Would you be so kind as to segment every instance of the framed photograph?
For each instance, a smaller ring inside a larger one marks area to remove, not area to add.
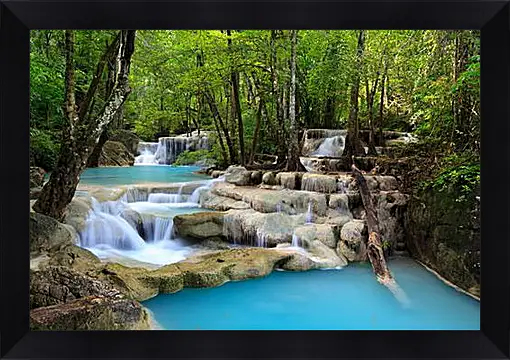
[[[0,154],[3,168],[1,205],[0,358],[510,358],[509,212],[510,8],[508,1],[397,2],[387,1],[270,2],[160,1],[60,2],[0,0]]]

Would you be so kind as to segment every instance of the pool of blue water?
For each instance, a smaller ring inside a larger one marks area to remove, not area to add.
[[[399,302],[388,289],[377,282],[369,265],[350,265],[340,270],[319,270],[304,272],[274,272],[265,278],[229,283],[216,288],[200,289],[185,289],[177,293],[161,295],[144,302],[162,328],[169,330],[376,330],[480,330],[479,302],[446,285],[420,265],[409,258],[390,260],[389,265],[397,281],[408,297],[407,304]]]
[[[104,185],[106,186],[128,184],[151,183],[161,183],[184,182],[194,181],[208,179],[208,176],[196,174],[192,173],[201,169],[199,167],[191,166],[160,166],[156,165],[152,166],[113,167],[88,168],[81,174],[80,181],[81,184],[98,185]]]

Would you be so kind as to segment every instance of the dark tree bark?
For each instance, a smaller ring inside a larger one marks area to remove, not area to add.
[[[114,120],[105,129],[101,135],[98,141],[88,159],[87,163],[87,167],[93,168],[99,166],[99,161],[102,151],[104,145],[108,140],[111,134],[112,129],[117,127]],[[115,85],[115,78],[117,70],[117,63],[113,57],[114,53],[112,50],[110,53],[112,57],[107,60],[108,73],[107,80],[105,88],[105,99],[108,99],[111,94]],[[118,46],[119,37],[117,37],[114,42],[114,43],[109,46]],[[91,106],[90,113],[92,112],[94,106]],[[115,115],[117,118],[118,112]],[[94,85],[97,86],[98,84]],[[90,93],[90,87],[89,90]]]
[[[73,57],[74,59],[74,34],[73,30],[66,30],[66,99],[65,104],[67,124],[63,133],[63,140],[56,168],[52,173],[49,180],[44,186],[37,201],[33,207],[34,211],[54,218],[60,221],[64,220],[66,207],[72,199],[79,181],[79,176],[86,166],[87,160],[91,152],[105,128],[113,119],[115,113],[122,105],[131,91],[128,81],[128,76],[131,59],[134,49],[135,31],[127,30],[121,31],[119,45],[115,48],[117,54],[116,58],[119,63],[115,86],[103,109],[97,116],[88,117],[83,105],[78,116],[74,99],[75,83]],[[103,56],[99,62],[97,74],[101,74],[104,68],[107,56]],[[88,96],[93,97],[97,88],[93,79],[91,87],[96,87],[96,90],[87,92]],[[83,104],[87,104],[86,99]]]
[[[362,62],[364,50],[364,30],[360,30],[358,38],[357,57],[356,63],[357,65],[357,69],[351,89],[350,108],[350,112],[348,120],[348,132],[345,143],[345,147],[342,155],[350,159],[353,156],[361,156],[366,155],[359,136],[359,123],[358,114],[359,108],[358,103],[360,79],[360,75],[362,71]]]
[[[236,160],[234,145],[231,138],[226,124],[222,119],[221,115],[218,110],[217,106],[209,90],[205,90],[205,96],[208,102],[209,106],[214,118],[217,119],[219,126],[223,132],[225,137],[225,140],[227,144],[230,159],[230,163],[232,163]]]
[[[260,98],[259,103],[258,109],[256,115],[256,121],[254,133],[252,142],[252,146],[250,156],[249,164],[253,164],[254,162],[254,158],[256,151],[261,124],[262,113],[264,105],[264,102],[262,98]]]
[[[278,69],[277,71],[278,62],[276,45],[277,37],[277,30],[271,30],[270,45],[271,52],[270,63],[272,90],[273,96],[276,101],[276,125],[277,153],[278,157],[277,161],[279,165],[285,164],[287,149],[285,145],[285,126],[284,111],[280,86],[278,79]]]
[[[289,104],[290,137],[290,144],[287,158],[286,171],[306,171],[300,160],[299,133],[296,118],[296,64],[297,30],[291,30],[291,59],[290,63],[291,67],[291,72]]]
[[[372,266],[378,281],[387,286],[395,283],[392,275],[386,263],[380,235],[376,211],[373,202],[373,200],[367,185],[366,180],[362,174],[353,163],[352,170],[358,186],[366,213],[366,218],[369,235],[367,249],[367,254]]]
[[[328,96],[326,100],[325,108],[324,110],[323,123],[325,128],[332,129],[334,126],[335,113],[335,109],[336,101],[333,96]]]
[[[387,74],[388,67],[387,66],[387,62],[385,61],[384,73],[383,73],[381,82],[380,99],[379,108],[379,112],[377,128],[377,137],[379,146],[384,146],[383,130],[383,121],[385,90]]]
[[[244,137],[244,128],[242,118],[242,110],[240,105],[239,90],[239,75],[236,69],[233,67],[231,71],[232,98],[233,115],[235,115],[237,119],[238,140],[239,148],[239,154],[240,163],[243,167],[246,161],[245,160]],[[228,46],[230,51],[232,46],[231,31],[227,29],[228,42]]]
[[[374,118],[374,111],[373,107],[375,95],[375,93],[379,79],[379,73],[378,71],[376,79],[373,84],[371,91],[367,79],[366,82],[367,107],[368,114],[369,124],[369,132],[368,155],[371,156],[377,156],[377,152],[375,147],[376,145],[375,137],[376,137],[375,131]]]

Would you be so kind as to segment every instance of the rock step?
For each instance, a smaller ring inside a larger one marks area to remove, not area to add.
[[[302,172],[252,171],[240,166],[230,166],[224,173],[226,182],[240,186],[280,186],[286,189],[293,190],[301,190],[310,191],[328,194],[337,193],[344,193],[347,191],[357,191],[357,186],[350,175],[347,173],[339,173],[335,175],[320,174],[308,172]],[[370,174],[366,174],[365,177],[369,190],[374,192],[381,191],[391,191],[398,190],[398,183],[395,177]],[[218,178],[222,172],[218,171],[211,175]]]

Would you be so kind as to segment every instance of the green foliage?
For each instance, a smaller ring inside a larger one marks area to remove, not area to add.
[[[203,150],[191,151],[188,150],[183,152],[179,155],[173,165],[191,165],[198,164],[207,166],[211,166],[215,164],[214,156],[211,151],[207,150]]]
[[[38,166],[49,172],[55,167],[58,157],[59,144],[55,142],[51,134],[45,131],[34,129],[30,129],[30,162],[31,166]]]
[[[365,30],[365,47],[360,66],[356,59],[358,30],[300,30],[298,34],[296,107],[297,119],[300,128],[345,128],[351,105],[350,93],[355,79],[359,78],[359,115],[361,129],[368,129],[370,115],[378,122],[382,103],[382,129],[387,130],[412,131],[423,140],[418,151],[426,156],[438,155],[440,163],[443,156],[468,152],[479,152],[480,128],[480,44],[478,31]],[[224,162],[216,128],[217,125],[226,148],[226,136],[217,119],[213,117],[206,94],[212,98],[232,143],[233,153],[239,153],[238,126],[232,103],[232,73],[239,75],[240,104],[244,127],[245,151],[249,155],[255,131],[258,107],[261,102],[265,105],[255,152],[273,154],[288,140],[288,114],[281,125],[277,120],[277,107],[279,102],[288,110],[290,75],[290,38],[288,30],[247,30],[230,32],[218,30],[138,30],[130,74],[130,86],[133,90],[124,106],[124,125],[132,129],[145,141],[156,141],[158,137],[189,132],[198,128],[211,130],[211,158],[220,163]],[[65,60],[64,53],[64,32],[60,30],[37,30],[30,33],[31,86],[30,127],[58,135],[65,124],[63,113]],[[117,32],[113,31],[76,31],[76,69],[77,105],[83,97],[95,70],[98,58]],[[107,72],[105,70],[92,114],[97,114],[104,105],[106,93],[104,85]],[[374,89],[373,106],[370,114],[367,89]],[[411,150],[398,149],[402,154]],[[447,169],[442,163],[437,169]]]
[[[419,186],[422,190],[431,189],[441,192],[450,191],[459,194],[456,201],[461,202],[465,201],[471,198],[473,193],[479,192],[480,180],[480,163],[475,154],[470,154],[466,154],[449,156],[444,158],[442,166],[437,170],[436,174],[432,180],[422,182]]]

